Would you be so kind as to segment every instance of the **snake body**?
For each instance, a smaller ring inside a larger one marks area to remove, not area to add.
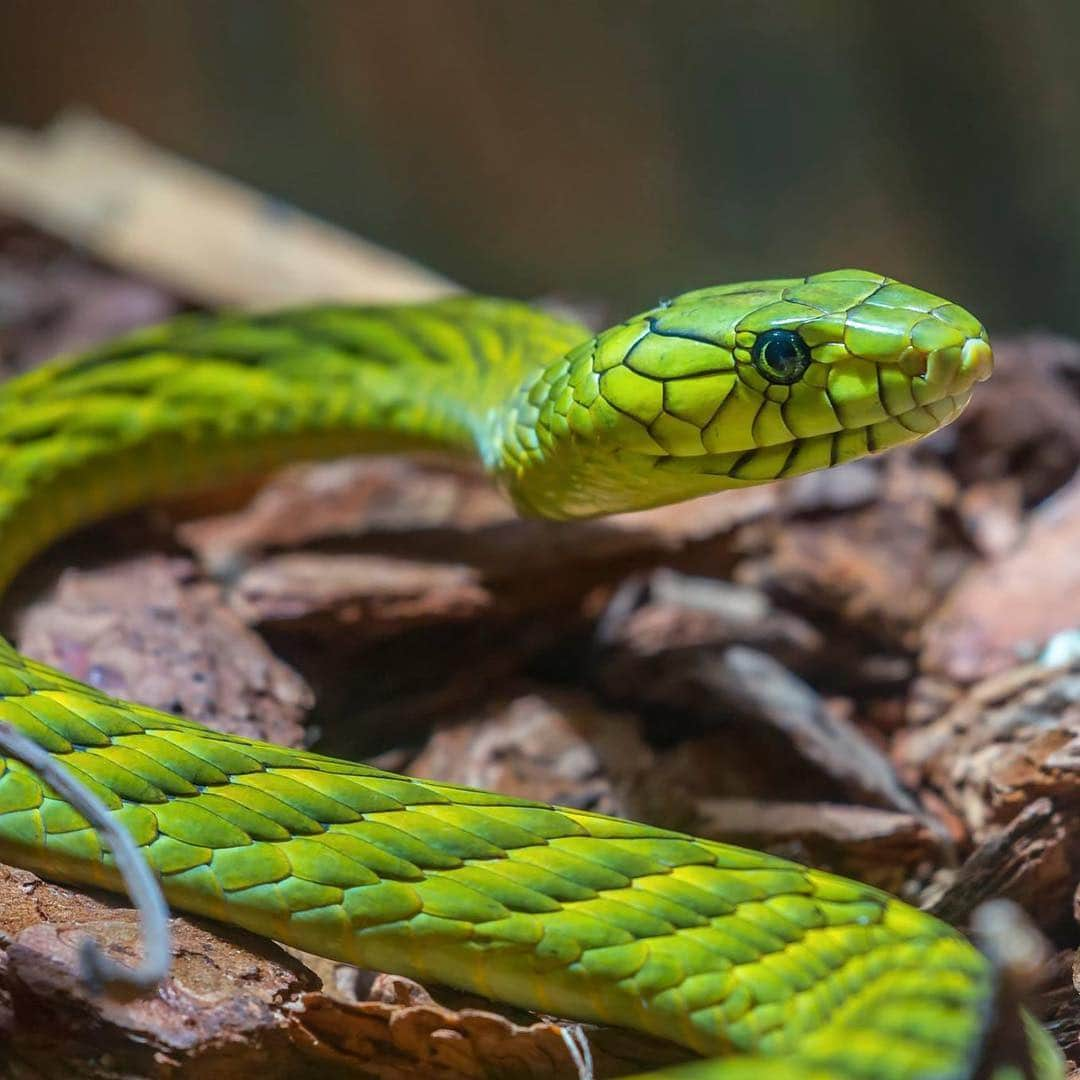
[[[172,904],[332,958],[465,988],[519,1006],[634,1028],[679,1042],[708,1057],[685,1075],[733,1080],[904,1080],[1023,1076],[1010,1065],[978,1061],[993,998],[993,975],[983,956],[950,927],[870,887],[764,854],[599,815],[428,781],[226,734],[101,693],[4,645],[0,649],[0,717],[37,742],[103,799],[155,867]],[[843,271],[797,279],[744,283],[689,293],[592,337],[587,330],[516,303],[463,297],[415,307],[364,308],[328,306],[257,316],[188,316],[18,377],[0,389],[0,577],[6,582],[34,552],[69,528],[150,498],[190,491],[302,457],[432,446],[477,455],[524,512],[566,519],[640,508],[818,469],[918,438],[954,418],[993,363],[985,331],[973,316],[943,299],[868,272]],[[119,887],[111,855],[81,815],[18,761],[0,759],[0,856],[76,884]],[[1031,1025],[1040,1078],[1062,1076],[1060,1062]]]

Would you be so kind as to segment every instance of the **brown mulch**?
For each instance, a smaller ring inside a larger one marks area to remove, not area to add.
[[[1073,986],[1080,834],[1080,474],[1080,346],[1043,335],[998,342],[999,371],[956,425],[910,450],[787,483],[606,521],[567,526],[521,521],[479,474],[432,460],[356,459],[289,469],[256,488],[125,516],[60,543],[20,577],[5,606],[3,628],[23,649],[111,691],[253,736],[375,760],[392,768],[635,817],[775,851],[883,886],[962,925],[982,899],[1005,894],[1021,903],[1054,947],[1041,1006],[1066,1048],[1080,1063],[1080,1015]],[[402,979],[353,971],[196,920],[175,918],[177,969],[158,995],[122,1003],[90,996],[76,980],[75,944],[84,931],[128,954],[137,938],[131,911],[109,898],[85,896],[12,869],[0,871],[0,1024],[5,1076],[176,1077],[291,1076],[576,1077],[583,1038],[601,1075],[616,1075],[681,1057],[670,1048],[620,1032],[564,1025]],[[0,359],[6,372],[181,308],[183,300],[105,268],[15,222],[0,223]]]

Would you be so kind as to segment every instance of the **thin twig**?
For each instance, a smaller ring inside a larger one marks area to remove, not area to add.
[[[95,941],[85,940],[80,949],[81,977],[95,992],[112,987],[139,990],[153,989],[168,976],[171,964],[169,910],[158,882],[150,866],[128,833],[116,823],[106,805],[36,743],[5,722],[0,721],[0,750],[30,767],[55,791],[70,803],[99,833],[111,851],[132,903],[139,912],[144,943],[142,963],[133,968],[112,961]]]
[[[581,1024],[559,1026],[559,1033],[567,1048],[569,1054],[578,1074],[578,1080],[594,1080],[594,1069],[590,1046]]]

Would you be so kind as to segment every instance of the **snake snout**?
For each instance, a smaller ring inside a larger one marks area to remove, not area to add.
[[[964,344],[961,351],[961,374],[969,377],[972,382],[984,382],[992,375],[994,365],[992,349],[988,342],[982,337],[968,339]]]
[[[962,345],[943,350],[939,367],[931,353],[930,370],[938,372],[943,377],[942,386],[946,393],[954,395],[970,393],[975,383],[987,380],[993,372],[993,355],[991,347],[985,336],[966,337]]]

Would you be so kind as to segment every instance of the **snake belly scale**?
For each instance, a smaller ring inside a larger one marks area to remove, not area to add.
[[[0,646],[0,717],[31,738],[100,796],[145,853],[172,904],[337,959],[441,982],[527,1008],[634,1028],[683,1043],[708,1059],[682,1068],[682,1075],[737,1080],[918,1080],[1024,1076],[1017,1068],[977,1060],[994,993],[989,965],[955,930],[872,888],[756,852],[608,817],[437,783],[233,736],[106,695],[19,654]],[[647,507],[826,467],[919,438],[955,418],[993,363],[985,330],[967,311],[936,296],[860,270],[739,284],[691,292],[597,335],[514,302],[460,297],[417,307],[319,307],[258,316],[188,316],[18,377],[0,388],[0,577],[6,583],[35,552],[68,529],[126,507],[266,470],[284,461],[358,451],[433,448],[477,456],[524,513],[569,519]],[[19,762],[0,759],[0,856],[68,882],[118,888],[112,857],[81,815]],[[1063,1075],[1045,1034],[1028,1022],[1040,1080]]]

